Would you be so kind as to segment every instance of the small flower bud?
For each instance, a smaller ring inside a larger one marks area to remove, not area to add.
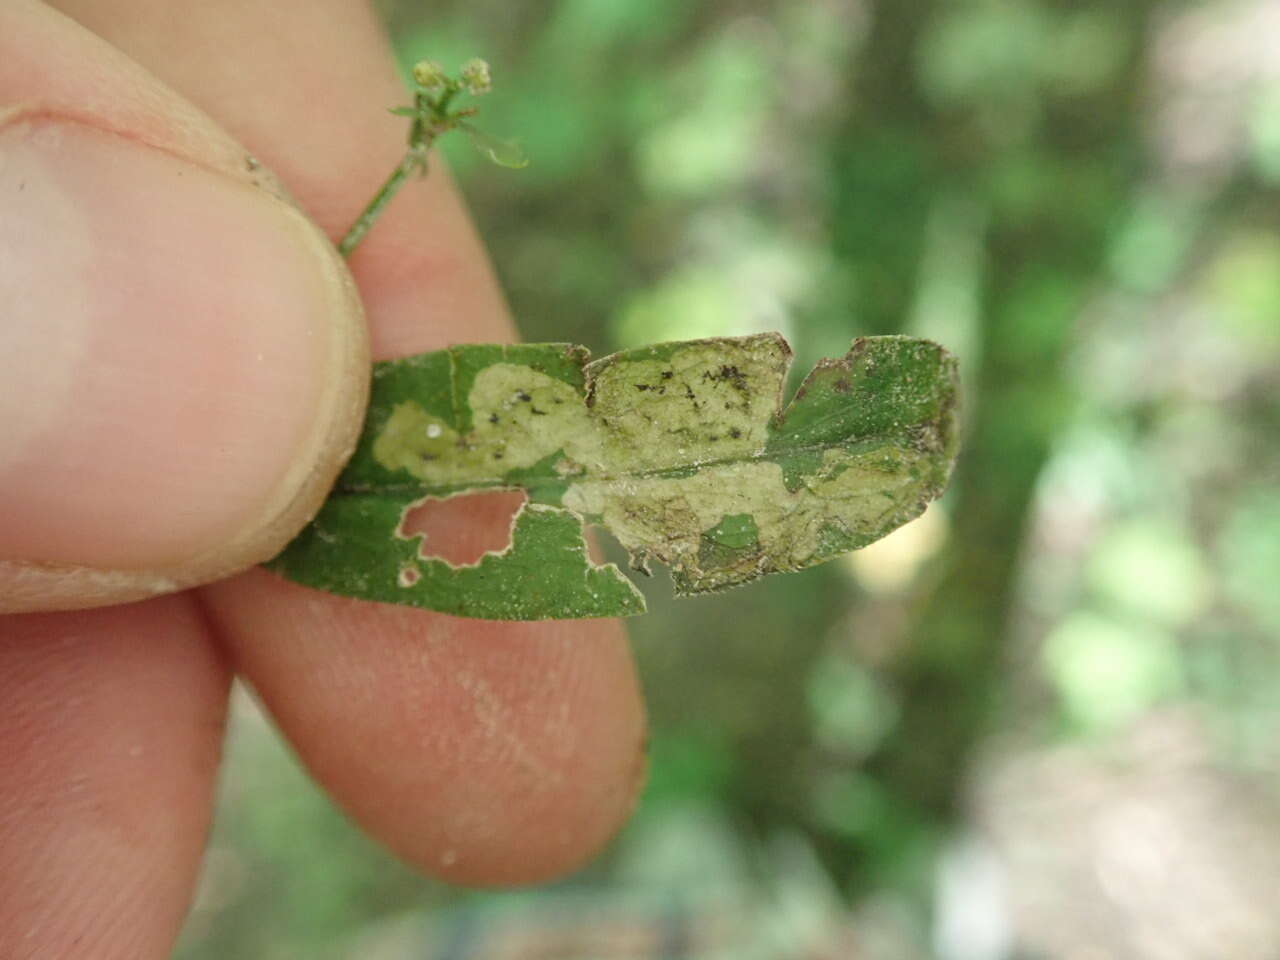
[[[425,90],[435,90],[443,88],[449,80],[442,65],[437,62],[428,60],[422,60],[415,64],[412,69],[413,78],[416,84]]]
[[[491,88],[491,80],[489,66],[485,60],[474,58],[465,63],[460,69],[460,77],[468,92],[474,95],[479,95],[489,92]]]

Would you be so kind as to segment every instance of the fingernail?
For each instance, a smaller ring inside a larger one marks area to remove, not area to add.
[[[167,577],[177,582],[266,558],[306,519],[289,513],[319,500],[358,428],[365,370],[363,316],[348,275],[325,238],[298,212],[268,194],[166,153],[81,124],[26,120],[0,131],[0,560]]]

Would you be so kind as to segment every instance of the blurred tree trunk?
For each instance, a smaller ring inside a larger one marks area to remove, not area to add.
[[[922,211],[947,191],[974,199],[987,212],[977,357],[960,357],[971,391],[965,402],[969,432],[951,492],[951,537],[926,580],[929,589],[914,599],[907,638],[886,677],[901,701],[900,721],[865,768],[881,784],[893,809],[919,828],[948,823],[955,815],[962,780],[974,747],[995,717],[1021,546],[1035,485],[1056,437],[1070,419],[1074,398],[1065,365],[1077,316],[1099,282],[1109,232],[1133,195],[1141,170],[1139,94],[1151,3],[1133,2],[1109,7],[1129,55],[1102,84],[1084,95],[1056,96],[1048,86],[1037,92],[1039,120],[1028,134],[1001,139],[979,111],[991,104],[931,106],[922,95],[917,74],[922,37],[958,5],[883,0],[876,5],[873,31],[853,85],[859,107],[835,145],[836,162],[842,174],[844,217],[859,217],[868,192],[885,186],[859,180],[860,172],[884,161],[867,155],[890,144],[903,153],[896,199],[906,216],[844,231],[845,256],[859,263],[881,256],[880,271],[905,291],[892,306],[905,313],[918,268]],[[863,244],[873,225],[881,234],[900,230],[905,236]],[[898,325],[886,315],[871,325],[891,329]],[[859,852],[874,859],[874,840]]]

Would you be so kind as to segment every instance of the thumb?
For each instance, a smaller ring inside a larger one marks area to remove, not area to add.
[[[314,512],[352,446],[362,414],[368,367],[363,315],[348,272],[325,237],[276,190],[255,163],[209,120],[96,37],[40,4],[19,0],[0,9],[0,611],[63,609],[126,601],[216,579],[274,555]]]

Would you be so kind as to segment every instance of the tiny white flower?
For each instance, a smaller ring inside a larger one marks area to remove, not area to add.
[[[434,90],[443,88],[447,82],[447,76],[442,65],[437,62],[428,60],[422,60],[415,64],[412,70],[413,77],[416,84],[426,90]]]
[[[477,95],[487,93],[491,88],[491,79],[489,65],[483,59],[474,58],[464,63],[460,71],[460,75],[463,83],[470,94]]]

